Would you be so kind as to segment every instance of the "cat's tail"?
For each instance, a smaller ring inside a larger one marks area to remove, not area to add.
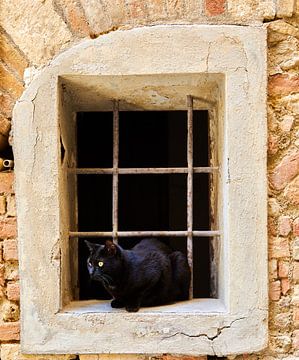
[[[175,251],[169,255],[172,267],[172,277],[173,277],[172,281],[175,300],[179,301],[182,300],[187,300],[189,297],[189,291],[191,275],[189,266],[186,257],[183,253],[179,251]]]

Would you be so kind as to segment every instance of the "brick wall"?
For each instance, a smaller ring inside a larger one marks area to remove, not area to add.
[[[269,328],[270,336],[268,349],[262,353],[253,355],[242,355],[237,359],[294,359],[299,357],[299,169],[299,77],[298,73],[299,61],[299,0],[266,0],[262,1],[246,0],[160,0],[149,0],[145,2],[133,0],[107,0],[95,2],[84,0],[41,0],[37,1],[23,0],[2,0],[0,16],[0,134],[8,138],[13,104],[23,91],[23,77],[25,68],[30,67],[31,71],[27,71],[27,78],[37,68],[44,66],[58,53],[78,42],[83,38],[93,38],[117,29],[165,23],[194,23],[256,25],[265,22],[268,29],[268,69],[269,73],[268,118],[269,139],[268,144],[269,202],[269,289],[270,313]],[[2,360],[31,358],[48,359],[52,356],[24,356],[19,353],[19,295],[15,199],[13,189],[13,172],[0,172],[0,336]],[[169,355],[158,357],[118,355],[96,356],[80,356],[82,360],[104,359],[115,360],[174,360],[179,358]],[[183,360],[206,359],[206,357],[178,357]],[[54,356],[55,359],[70,359],[76,356]]]

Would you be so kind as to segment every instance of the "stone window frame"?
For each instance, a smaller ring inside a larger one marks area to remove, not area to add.
[[[266,30],[262,27],[191,25],[162,25],[115,32],[82,43],[61,54],[37,75],[14,107],[13,123],[21,287],[21,344],[23,352],[37,354],[82,353],[162,353],[224,355],[261,351],[267,344],[267,225],[266,146]],[[218,299],[198,299],[168,306],[141,310],[137,314],[113,309],[99,302],[72,302],[75,287],[69,274],[76,269],[76,261],[69,256],[77,249],[69,241],[69,230],[76,221],[74,195],[68,190],[76,187],[75,176],[67,172],[67,168],[75,165],[75,112],[106,110],[111,98],[124,98],[129,110],[132,106],[147,109],[185,109],[185,93],[200,98],[195,108],[208,109],[217,141],[217,156],[219,163],[219,181],[214,184],[217,189],[218,226],[221,232],[220,241],[214,246],[217,271]]]

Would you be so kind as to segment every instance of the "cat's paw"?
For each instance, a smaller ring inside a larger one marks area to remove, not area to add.
[[[140,308],[138,305],[127,305],[126,308],[127,311],[130,312],[138,312]]]
[[[123,302],[119,300],[115,299],[111,301],[111,307],[114,308],[123,308],[124,306]]]

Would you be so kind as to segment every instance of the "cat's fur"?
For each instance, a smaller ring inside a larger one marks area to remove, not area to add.
[[[90,276],[92,280],[100,281],[113,298],[111,306],[115,308],[120,308],[124,307],[128,312],[137,312],[141,306],[155,306],[188,299],[188,294],[190,282],[190,271],[185,254],[178,251],[172,251],[167,245],[156,239],[144,239],[130,250],[125,250],[108,239],[104,245],[101,245],[85,241],[90,251],[90,255],[87,261],[87,265]]]

